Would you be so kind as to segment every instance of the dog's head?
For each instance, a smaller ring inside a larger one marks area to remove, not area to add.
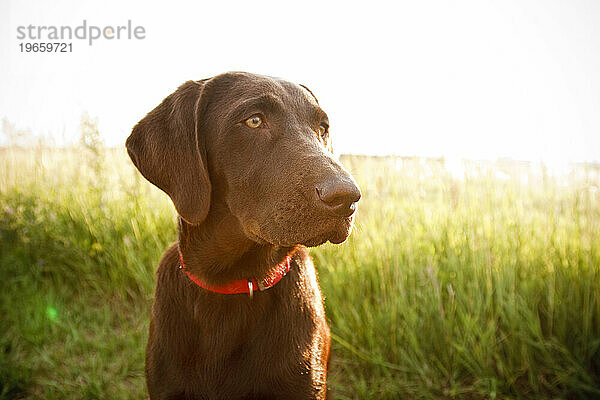
[[[312,92],[305,87],[274,78],[232,71],[203,81],[187,81],[135,126],[126,144],[129,155],[143,176],[170,196],[180,216],[189,224],[200,225],[218,202],[237,218],[245,235],[256,242],[285,246],[300,244],[314,246],[326,242],[341,243],[349,236],[360,191],[353,178],[332,155],[328,119]]]

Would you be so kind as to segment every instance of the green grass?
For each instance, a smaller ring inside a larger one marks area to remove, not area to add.
[[[557,399],[600,398],[600,174],[597,169],[581,167],[565,179],[553,177],[544,171],[529,171],[529,183],[522,183],[522,175],[495,167],[473,165],[462,180],[451,177],[441,162],[384,158],[344,157],[344,164],[353,172],[363,191],[356,228],[348,242],[340,246],[327,245],[311,251],[317,265],[333,336],[333,356],[329,383],[334,399]],[[143,372],[144,352],[154,281],[154,270],[164,248],[176,238],[174,213],[167,197],[142,179],[121,150],[95,152],[79,149],[0,150],[0,399],[140,399],[146,397]]]

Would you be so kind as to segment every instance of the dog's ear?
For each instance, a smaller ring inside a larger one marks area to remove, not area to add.
[[[136,124],[126,142],[127,151],[134,164],[145,178],[170,196],[179,215],[187,222],[194,225],[199,224],[205,219],[210,207],[211,185],[207,168],[206,152],[203,133],[198,130],[207,98],[204,81],[188,81],[167,97],[159,105]]]
[[[327,142],[327,149],[333,154],[334,154],[333,145],[333,141],[331,135],[329,135]],[[315,95],[314,94],[307,86],[303,84],[299,84],[299,86],[301,86],[303,88],[313,97],[317,104],[319,104],[319,102]]]
[[[307,86],[303,84],[299,84],[299,86],[300,86],[306,90],[315,100],[317,104],[319,104],[318,100],[314,94]]]

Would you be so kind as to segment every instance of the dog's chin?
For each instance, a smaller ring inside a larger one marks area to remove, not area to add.
[[[301,242],[299,243],[307,247],[315,247],[323,244],[329,241],[333,244],[340,244],[344,242],[350,235],[353,227],[353,217],[349,217],[339,220],[335,221],[334,225],[330,230],[325,233]]]
[[[337,219],[326,225],[318,232],[316,228],[303,237],[299,237],[295,235],[289,235],[289,232],[272,232],[267,229],[261,229],[256,225],[246,228],[245,232],[248,238],[262,245],[268,244],[281,247],[292,247],[298,245],[302,245],[308,247],[315,247],[323,244],[329,241],[334,244],[339,244],[344,242],[349,236],[352,230],[353,224],[353,216],[345,218]],[[317,235],[313,234],[317,231]],[[312,236],[308,236],[312,233]]]
[[[328,239],[329,242],[333,244],[340,244],[344,242],[350,236],[350,232],[346,233],[348,234],[335,235]]]
[[[350,235],[352,231],[353,225],[353,216],[343,219],[336,230],[332,232],[328,240],[330,242],[333,244],[340,244],[344,242]]]

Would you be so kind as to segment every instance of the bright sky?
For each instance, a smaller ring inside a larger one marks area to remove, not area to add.
[[[84,110],[98,119],[101,133],[109,146],[123,143],[133,125],[185,80],[206,78],[228,70],[242,70],[285,78],[311,87],[328,113],[338,152],[459,157],[490,160],[499,157],[536,160],[600,160],[600,1],[555,0],[449,1],[444,0],[379,2],[273,1],[171,1],[149,5],[150,1],[0,1],[0,118],[6,117],[20,128],[53,137],[59,142],[77,137],[80,117]],[[146,29],[145,40],[98,40],[91,47],[84,41],[73,41],[73,54],[20,53],[16,27],[23,25],[81,25],[82,21],[102,27],[128,24],[127,20]]]

